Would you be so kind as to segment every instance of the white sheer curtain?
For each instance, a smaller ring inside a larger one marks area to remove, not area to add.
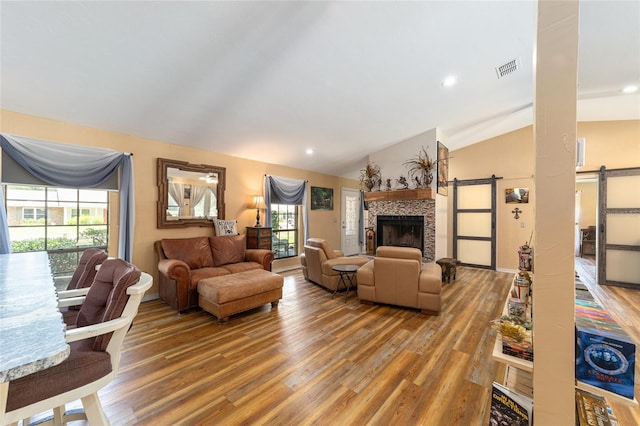
[[[104,182],[114,173],[120,172],[120,220],[118,250],[119,257],[131,262],[133,247],[133,239],[135,223],[135,207],[133,165],[131,154],[100,148],[55,143],[7,134],[0,134],[0,148],[22,167],[34,176],[50,185],[77,188],[92,188]],[[5,214],[0,214],[0,253],[10,253],[8,222]],[[5,213],[4,198],[0,199],[0,210]]]
[[[190,205],[190,210],[191,216],[196,216],[195,212],[195,208],[199,202],[203,199],[208,190],[208,187],[199,185],[193,185],[192,187]]]
[[[168,188],[169,194],[175,201],[179,208],[179,215],[183,215],[184,203],[184,184],[171,182]]]

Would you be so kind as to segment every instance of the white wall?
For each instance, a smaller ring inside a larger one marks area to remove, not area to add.
[[[385,189],[387,179],[391,179],[391,189],[400,189],[397,179],[402,175],[409,181],[409,188],[414,188],[415,184],[410,181],[407,167],[404,163],[417,157],[423,147],[435,164],[437,160],[437,142],[440,141],[446,145],[446,136],[438,129],[434,128],[386,148],[370,154],[367,159],[379,166],[383,183],[381,189]],[[433,179],[431,186],[436,202],[436,237],[435,258],[447,257],[448,204],[447,197],[437,194],[437,167],[433,168]]]
[[[392,189],[398,189],[400,188],[396,181],[403,174],[409,182],[408,169],[404,164],[407,161],[416,158],[423,147],[427,150],[428,155],[435,161],[437,154],[437,129],[432,129],[400,142],[382,150],[372,153],[368,156],[368,160],[376,164],[380,167],[383,182],[382,189],[384,189],[386,179],[391,178]],[[434,168],[434,180],[431,188],[435,188],[436,171]],[[414,184],[410,182],[409,188],[415,188]]]

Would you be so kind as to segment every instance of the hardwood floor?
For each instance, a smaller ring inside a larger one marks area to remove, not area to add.
[[[159,300],[144,303],[125,342],[119,376],[99,394],[112,425],[232,425],[240,424],[397,425],[487,425],[491,382],[502,375],[502,367],[490,357],[496,334],[489,326],[489,321],[499,316],[511,282],[512,274],[460,267],[456,282],[443,285],[443,311],[437,318],[421,314],[416,310],[381,305],[363,306],[352,292],[346,304],[343,297],[332,298],[329,292],[304,280],[300,271],[285,273],[284,296],[277,309],[271,310],[270,305],[232,317],[226,325],[218,325],[214,317],[201,311],[195,311],[179,316]],[[615,414],[624,414],[622,426],[640,424],[639,410],[621,411],[616,405]],[[623,303],[629,289],[605,290],[612,293],[611,307],[628,309]],[[634,305],[624,324],[635,321],[634,337],[638,342],[637,323],[639,302]]]

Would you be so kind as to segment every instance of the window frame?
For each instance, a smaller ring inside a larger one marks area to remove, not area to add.
[[[276,259],[283,259],[295,257],[299,255],[299,237],[301,213],[300,215],[301,206],[294,204],[271,203],[272,231],[272,250]],[[281,221],[274,222],[274,218],[278,218],[283,216],[286,227],[280,228]],[[284,239],[279,238],[279,234],[286,234],[288,238]],[[282,247],[283,241],[286,241],[286,247]],[[291,237],[293,234],[293,242]]]
[[[13,246],[11,251],[20,252],[46,251],[50,259],[54,279],[72,274],[83,251],[90,248],[108,249],[110,228],[110,201],[109,190],[98,188],[68,188],[44,185],[3,183],[2,188],[8,224],[10,243],[25,242],[42,239],[42,243],[37,243],[30,247],[27,242],[24,246],[25,250],[16,250]],[[68,228],[73,227],[73,237],[76,245],[60,246],[52,245],[58,238],[59,233],[54,231],[55,228]],[[81,223],[82,212],[101,213],[103,223]],[[104,240],[98,235],[98,241],[104,244],[95,244],[95,235],[81,235],[88,229],[105,229]],[[56,198],[59,190],[63,190],[68,199],[62,201]],[[86,191],[106,193],[95,198],[91,198]],[[17,239],[14,230],[23,228],[25,233]],[[51,223],[56,214],[52,209],[61,210],[57,217],[60,223]],[[25,210],[32,210],[34,219],[24,217]],[[44,212],[44,217],[38,218],[38,211]],[[75,219],[74,223],[67,223],[71,218]],[[82,238],[87,242],[94,244],[83,244]]]

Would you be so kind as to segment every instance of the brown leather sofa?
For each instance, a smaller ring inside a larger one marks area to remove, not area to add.
[[[357,270],[357,290],[360,301],[364,303],[371,303],[376,302],[420,309],[424,314],[438,315],[441,310],[442,271],[440,266],[434,263],[422,263],[422,252],[416,248],[384,246],[379,246],[376,252],[376,257]]]
[[[162,300],[173,308],[181,312],[198,306],[198,282],[203,279],[225,275],[256,269],[262,269],[270,271],[274,255],[272,251],[264,249],[246,249],[246,235],[241,235],[227,236],[199,237],[175,239],[164,239],[154,242],[154,248],[158,259],[159,281],[159,292]]]
[[[340,276],[339,272],[333,270],[332,267],[338,264],[350,264],[360,266],[368,262],[370,258],[358,256],[345,256],[341,250],[333,250],[326,240],[318,238],[308,238],[304,248],[304,252],[300,256],[304,276],[306,280],[320,285],[332,291],[336,290],[339,282]]]

